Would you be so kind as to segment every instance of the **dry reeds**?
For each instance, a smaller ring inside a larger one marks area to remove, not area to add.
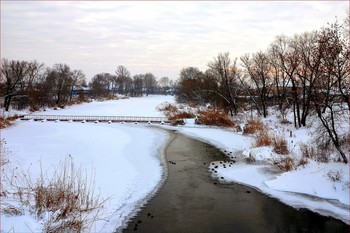
[[[260,118],[252,118],[248,120],[247,123],[244,128],[243,131],[244,134],[254,134],[256,133],[264,130],[264,125],[261,120]]]
[[[17,115],[13,115],[15,116],[8,117],[6,118],[0,117],[0,129],[2,129],[11,125],[12,125],[15,120],[19,118],[19,116]]]
[[[256,136],[255,147],[256,145],[256,147],[267,146],[271,145],[272,141],[271,138],[266,130],[261,130],[263,131],[258,132]]]
[[[89,175],[83,173],[81,169],[76,169],[72,158],[68,158],[58,166],[51,177],[46,177],[41,168],[41,173],[39,179],[34,183],[29,175],[27,175],[22,171],[14,177],[7,177],[8,183],[12,185],[13,195],[21,204],[28,207],[30,213],[41,219],[45,218],[44,231],[47,232],[80,232],[92,225],[99,216],[99,212],[103,207],[104,203],[109,199],[100,199],[100,195],[95,192],[95,183],[94,174]]]
[[[282,155],[286,155],[289,154],[288,145],[288,144],[287,140],[283,137],[275,137],[273,143],[273,147],[274,147],[273,151],[278,154]]]
[[[227,114],[216,111],[199,111],[199,115],[197,119],[196,120],[196,124],[207,125],[211,126],[228,127],[232,127],[234,126],[234,122],[231,120]]]

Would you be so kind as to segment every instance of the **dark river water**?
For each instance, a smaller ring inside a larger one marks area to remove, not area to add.
[[[171,132],[171,140],[166,149],[166,158],[168,165],[168,177],[157,193],[141,209],[129,222],[127,228],[122,232],[171,233],[227,233],[231,232],[240,233],[297,233],[349,232],[349,226],[338,220],[322,216],[304,209],[297,210],[248,187],[236,184],[215,184],[208,171],[209,162],[228,159],[219,149],[218,149],[203,142],[187,137],[175,132]]]

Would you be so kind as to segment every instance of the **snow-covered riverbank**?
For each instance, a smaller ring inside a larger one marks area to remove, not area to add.
[[[56,165],[70,156],[74,159],[74,163],[86,172],[95,174],[94,180],[97,191],[103,198],[109,198],[102,213],[104,219],[97,221],[90,230],[94,232],[110,232],[121,226],[123,222],[142,200],[154,191],[161,180],[164,171],[161,162],[161,155],[162,149],[168,137],[166,132],[148,127],[149,125],[93,123],[45,122],[22,122],[18,120],[14,125],[1,131],[1,138],[8,142],[5,146],[9,152],[7,156],[10,161],[6,166],[3,173],[13,171],[18,167],[31,174],[33,182],[40,174],[40,165],[48,176],[53,172]],[[218,169],[218,175],[225,177],[225,181],[234,181],[255,187],[263,192],[297,208],[305,207],[318,212],[338,218],[349,224],[349,166],[338,163],[330,163],[322,164],[311,162],[297,170],[282,174],[269,172],[271,165],[257,164],[246,164],[242,162],[236,164],[228,169],[222,168]],[[164,101],[175,103],[174,98],[170,96],[149,96],[140,98],[134,98],[92,103],[69,107],[58,110],[48,110],[35,114],[94,115],[155,116],[163,116],[155,108]],[[208,142],[226,151],[244,151],[249,152],[254,138],[218,128],[198,127],[189,124],[179,127],[163,126],[169,128],[176,129],[185,134]],[[41,221],[31,216],[26,209],[25,215],[13,217],[1,213],[1,232],[7,232],[40,231],[43,226]],[[261,148],[251,150],[262,157],[271,156],[270,149]],[[341,180],[335,182],[330,180],[328,175],[329,171],[338,171],[341,175]],[[1,205],[14,201],[2,197]]]

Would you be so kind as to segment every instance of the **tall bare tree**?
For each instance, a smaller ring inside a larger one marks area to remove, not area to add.
[[[134,75],[133,78],[133,95],[136,96],[142,96],[143,92],[144,82],[144,75],[142,74],[137,74],[139,75]]]
[[[146,73],[144,76],[144,86],[147,97],[150,94],[154,94],[155,89],[157,88],[157,84],[156,77],[151,73]]]
[[[3,86],[3,90],[1,94],[4,99],[4,105],[5,111],[8,111],[13,97],[19,95],[21,88],[23,91],[23,86],[28,73],[28,62],[24,61],[19,61],[4,59],[2,59],[1,68],[1,80]]]
[[[213,74],[217,77],[220,89],[219,95],[224,99],[227,104],[227,107],[231,115],[236,114],[238,109],[236,94],[238,86],[238,80],[236,76],[238,70],[236,64],[236,59],[232,64],[228,52],[218,54],[218,56],[214,58],[215,59],[207,64]]]
[[[81,85],[85,80],[85,75],[82,70],[73,70],[71,76],[70,93],[70,101],[72,100],[74,88],[76,88],[77,85]]]
[[[126,85],[131,85],[130,81],[131,77],[130,77],[131,75],[127,68],[121,65],[119,67],[118,65],[116,72],[115,70],[116,76],[116,83],[117,89],[119,94],[126,94],[127,90],[131,88]]]
[[[270,62],[267,54],[262,52],[257,53],[253,54],[252,58],[247,54],[241,57],[242,62],[244,67],[249,75],[250,78],[255,87],[255,93],[259,96],[259,100],[262,110],[264,119],[267,117],[267,103],[273,81],[272,82],[271,71],[272,73]]]
[[[198,91],[202,91],[200,90],[199,89],[199,81],[203,74],[198,68],[194,67],[186,67],[188,68],[184,68],[180,71],[180,75],[178,83],[178,87],[176,93],[176,100],[181,103],[197,103],[197,105],[200,101],[200,96],[198,96]]]
[[[288,40],[286,36],[278,36],[272,44],[270,45],[268,53],[270,63],[271,67],[271,74],[273,77],[273,82],[274,84],[272,90],[274,96],[277,100],[278,108],[281,113],[282,119],[285,119],[285,110],[291,105],[291,101],[289,99],[289,86],[290,80],[285,72],[281,63],[280,55],[285,54],[287,47],[287,40]]]

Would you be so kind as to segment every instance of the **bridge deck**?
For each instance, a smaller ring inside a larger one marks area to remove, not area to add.
[[[150,123],[169,123],[169,122],[168,118],[164,117],[153,117],[131,116],[91,116],[71,115],[25,115],[20,119],[23,120],[32,120],[36,121],[40,120],[55,121],[57,120],[62,121],[89,121],[93,122],[97,121],[102,122],[129,122]]]

